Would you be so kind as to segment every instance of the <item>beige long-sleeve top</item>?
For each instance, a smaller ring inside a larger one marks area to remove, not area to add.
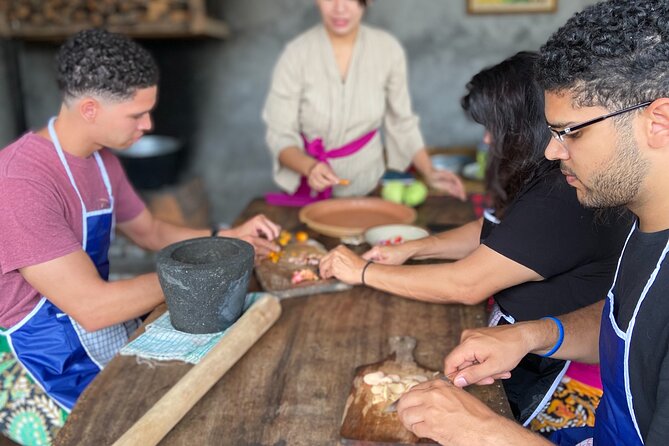
[[[284,190],[292,194],[298,186],[301,175],[279,164],[278,157],[280,152],[289,147],[303,148],[302,133],[309,141],[321,137],[326,150],[336,149],[376,129],[382,129],[385,142],[385,157],[383,143],[379,133],[361,150],[347,157],[327,160],[338,177],[351,181],[349,186],[335,186],[333,192],[335,196],[365,195],[374,189],[386,168],[403,170],[407,168],[416,152],[425,146],[416,117],[413,113],[408,89],[406,59],[402,45],[387,32],[364,25],[359,30],[345,81],[341,78],[326,30],[321,24],[302,34],[287,44],[275,68],[271,85],[262,116],[267,126],[266,140],[273,158],[273,173],[275,182]]]

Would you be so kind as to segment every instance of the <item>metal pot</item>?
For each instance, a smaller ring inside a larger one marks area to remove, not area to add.
[[[176,183],[178,178],[182,145],[178,139],[168,136],[148,135],[143,137],[127,149],[117,152],[128,177],[132,184],[138,189],[155,189]]]

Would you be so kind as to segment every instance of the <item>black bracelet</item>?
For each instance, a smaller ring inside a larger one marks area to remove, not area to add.
[[[211,237],[217,237],[217,235],[220,230],[220,229],[217,224],[212,226]]]
[[[361,283],[366,286],[365,279],[365,273],[367,269],[373,262],[372,260],[368,260],[364,267],[363,267],[361,275]]]

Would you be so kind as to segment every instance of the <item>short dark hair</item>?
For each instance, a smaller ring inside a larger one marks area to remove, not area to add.
[[[548,92],[570,92],[574,97],[576,106],[602,106],[611,110],[621,108],[661,97],[669,97],[669,3],[665,0],[610,0],[590,6],[575,15],[542,46],[537,80]]]
[[[494,66],[484,69],[473,77],[466,86],[468,93],[460,102],[463,108],[473,120],[484,126],[491,135],[485,178],[486,189],[492,201],[492,205],[498,216],[502,216],[507,206],[514,200],[525,185],[559,165],[547,160],[543,154],[551,136],[545,121],[544,108],[544,92],[534,79],[536,65],[539,55],[534,52],[520,52]]]
[[[157,85],[159,74],[157,65],[148,51],[126,36],[99,29],[89,29],[74,34],[59,48],[56,58],[57,82],[65,101],[85,95],[94,95],[110,100],[129,100],[137,90]]]

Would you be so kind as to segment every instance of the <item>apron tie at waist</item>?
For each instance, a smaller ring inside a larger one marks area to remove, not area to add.
[[[370,132],[355,140],[339,148],[328,151],[325,150],[322,138],[317,138],[311,141],[307,140],[304,134],[301,135],[305,146],[305,152],[319,162],[325,163],[329,165],[328,160],[333,159],[347,157],[361,150],[376,134],[377,130],[375,129]],[[302,176],[297,190],[294,194],[278,193],[269,193],[265,195],[266,202],[271,205],[300,207],[318,201],[331,198],[332,194],[332,186],[320,192],[313,191],[308,184],[308,177]]]

